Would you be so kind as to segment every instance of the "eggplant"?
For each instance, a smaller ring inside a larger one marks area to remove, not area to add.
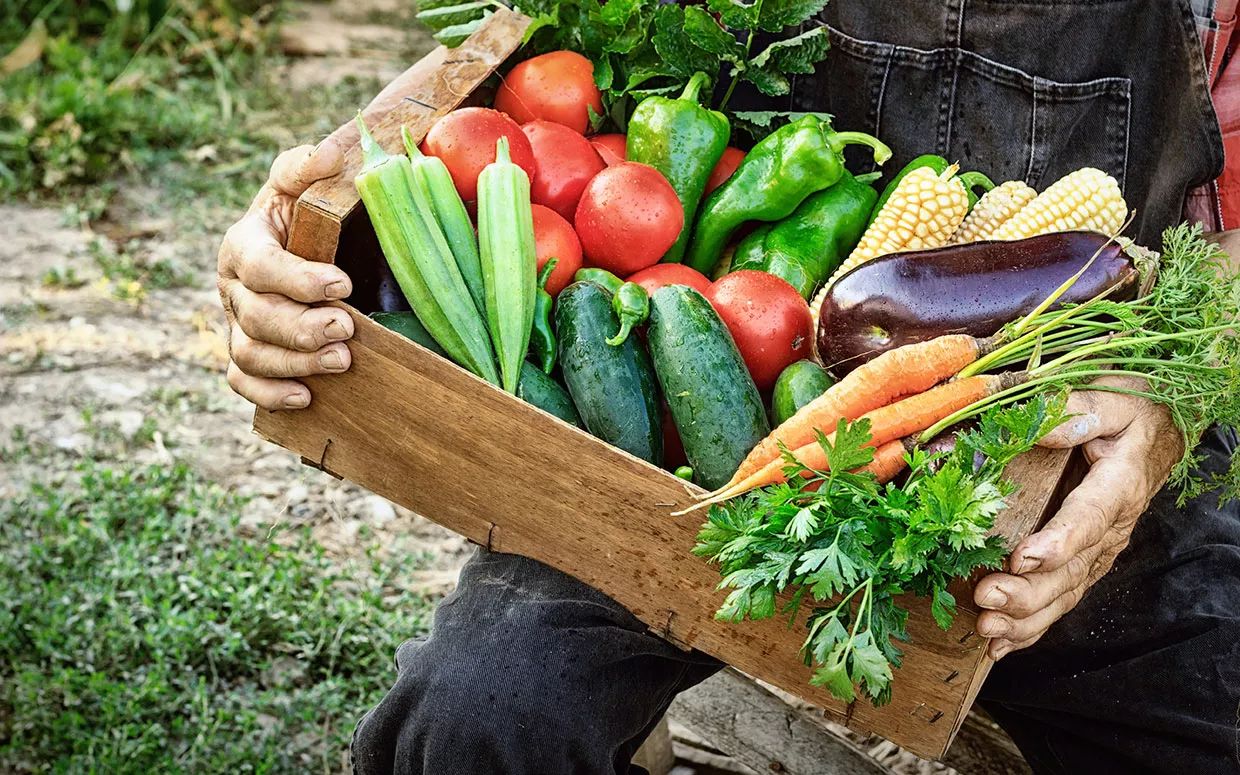
[[[889,255],[864,263],[837,281],[821,304],[817,335],[818,355],[836,379],[887,350],[951,333],[967,333],[980,338],[995,334],[1005,325],[1030,312],[1098,253],[1097,259],[1061,298],[1059,303],[1081,303],[1111,289],[1108,299],[1127,300],[1137,295],[1145,262],[1154,254],[1126,240],[1108,242],[1107,236],[1087,230],[1052,233],[1015,241],[985,241]]]

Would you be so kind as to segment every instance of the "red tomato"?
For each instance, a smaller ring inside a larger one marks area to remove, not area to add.
[[[459,194],[467,202],[477,199],[477,177],[484,167],[496,160],[496,141],[501,137],[508,137],[512,161],[522,167],[533,182],[536,170],[534,155],[529,142],[519,125],[505,114],[486,108],[472,107],[457,110],[447,114],[432,126],[421,146],[423,153],[440,158],[447,167]]]
[[[546,262],[553,257],[559,259],[547,280],[546,289],[554,297],[572,281],[573,277],[582,264],[582,252],[580,243],[570,223],[553,210],[538,204],[532,205],[533,222],[538,270],[541,271]]]
[[[591,265],[606,269],[621,277],[626,277],[657,262],[675,242],[683,226],[684,218],[683,209],[670,183],[654,167],[634,162],[624,162],[604,169],[592,179],[583,193],[575,215],[574,224],[584,252]]]
[[[727,147],[712,171],[705,188],[704,195],[708,194],[728,179],[735,171],[745,156],[745,151],[732,147]]]
[[[494,108],[507,113],[522,124],[539,119],[552,121],[563,125],[583,135],[589,125],[588,105],[597,114],[603,114],[601,95],[594,81],[593,64],[582,55],[569,51],[554,51],[524,61],[516,65],[503,79],[494,99]]]
[[[640,285],[651,295],[659,288],[669,285],[677,284],[691,287],[705,295],[712,282],[703,274],[685,265],[672,263],[659,263],[635,273],[625,279],[630,282]]]
[[[763,391],[771,389],[782,370],[795,361],[810,357],[812,319],[808,304],[793,287],[783,279],[762,271],[742,270],[727,275],[713,283],[705,295],[730,331],[756,385]]]
[[[562,125],[553,122],[538,120],[522,125],[522,131],[530,141],[537,167],[537,173],[531,185],[531,198],[534,203],[549,207],[567,219],[572,219],[582,192],[591,178],[606,166],[590,142],[581,135]]]
[[[612,166],[627,160],[627,139],[625,134],[604,134],[592,136],[588,138],[607,166]]]

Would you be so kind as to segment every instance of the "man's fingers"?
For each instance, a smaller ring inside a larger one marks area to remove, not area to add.
[[[1102,552],[1101,545],[1095,545],[1075,554],[1061,567],[1043,572],[1014,575],[1002,573],[992,573],[981,580],[973,592],[976,605],[1017,618],[1028,617],[1050,605],[1068,591],[1085,583],[1089,578],[1089,572]]]
[[[250,215],[229,229],[238,231],[228,239],[234,244],[246,246],[244,252],[236,252],[231,255],[228,269],[239,278],[245,287],[256,293],[273,293],[308,303],[346,298],[352,291],[351,281],[344,271],[332,264],[308,261],[284,250]]]
[[[275,294],[255,294],[235,280],[227,283],[225,293],[238,325],[252,339],[303,352],[314,352],[331,343],[348,339],[353,335],[353,321],[344,310],[332,306],[313,307],[295,302],[286,297]]]
[[[244,398],[258,406],[268,410],[297,409],[304,408],[310,404],[311,395],[308,389],[299,382],[293,380],[264,378],[246,374],[234,363],[230,363],[227,372],[227,381],[231,388]]]
[[[1053,624],[1073,608],[1078,603],[1086,588],[1086,584],[1078,584],[1062,593],[1045,606],[1023,618],[1013,617],[997,611],[984,611],[978,620],[977,633],[985,637],[1006,641],[1010,644],[1030,644],[1038,638]]]
[[[1016,573],[1053,570],[1062,567],[1072,557],[1091,545],[1098,544],[1109,531],[1118,524],[1127,524],[1141,512],[1148,497],[1148,489],[1139,470],[1134,470],[1135,463],[1123,455],[1101,458],[1092,466],[1083,481],[1066,497],[1057,513],[1041,530],[1025,538],[1013,551],[1009,559],[1009,567]]]
[[[281,153],[272,164],[268,182],[275,191],[293,198],[299,197],[309,186],[318,180],[337,174],[343,166],[343,157],[337,143],[322,143],[318,146],[303,145]]]
[[[329,373],[338,373],[347,370],[351,362],[351,356],[347,346],[341,342],[332,343],[315,352],[300,352],[253,339],[238,327],[233,327],[230,346],[233,363],[243,372],[253,376],[282,379]]]
[[[1078,446],[1094,439],[1114,436],[1123,432],[1135,417],[1139,416],[1144,410],[1142,403],[1144,399],[1127,394],[1085,388],[1071,392],[1064,413],[1070,418],[1038,442],[1040,446],[1051,448],[1069,448]],[[1143,389],[1145,384],[1133,378],[1105,377],[1098,380],[1093,384],[1130,389]]]

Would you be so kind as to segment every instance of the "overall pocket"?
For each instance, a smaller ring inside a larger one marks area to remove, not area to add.
[[[979,169],[997,182],[1018,178],[1041,190],[1059,177],[1082,166],[1095,166],[1113,175],[1124,187],[1131,115],[1131,83],[1128,78],[1111,77],[1070,84],[1039,77],[965,49],[953,47],[925,50],[854,38],[829,27],[832,47],[823,69],[829,77],[798,82],[796,96],[799,109],[832,112],[839,128],[862,129],[876,134],[895,150],[894,164],[902,164],[922,153],[937,153],[961,164],[962,169]]]

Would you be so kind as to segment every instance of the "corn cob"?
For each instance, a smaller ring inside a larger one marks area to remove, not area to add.
[[[457,264],[480,315],[485,315],[485,296],[477,240],[470,217],[445,165],[441,159],[423,154],[406,127],[401,126],[402,136],[416,182],[423,187]]]
[[[812,306],[815,310],[830,287],[844,274],[876,257],[902,251],[927,249],[944,245],[968,212],[967,190],[956,174],[959,166],[951,165],[939,175],[930,167],[918,168],[905,176],[852,252],[821,289]]]
[[[511,161],[507,137],[501,137],[497,142],[496,161],[486,166],[478,176],[478,230],[487,319],[498,359],[504,390],[515,393],[531,335],[537,286],[537,270],[531,206],[529,178],[522,168]]]
[[[1086,229],[1112,235],[1122,227],[1127,214],[1127,206],[1115,179],[1098,169],[1086,167],[1072,172],[1051,185],[994,232],[993,239],[1004,240],[1020,239],[1050,232]]]
[[[1037,192],[1022,181],[1014,180],[1003,183],[982,196],[953,235],[948,244],[958,244],[990,239],[996,230],[1037,196]]]
[[[488,381],[499,384],[499,377],[485,323],[470,297],[467,286],[423,188],[417,185],[411,165],[405,157],[386,154],[369,132],[359,114],[357,119],[363,154],[363,167],[355,178],[355,184],[368,213],[386,261],[417,318],[451,359]]]

